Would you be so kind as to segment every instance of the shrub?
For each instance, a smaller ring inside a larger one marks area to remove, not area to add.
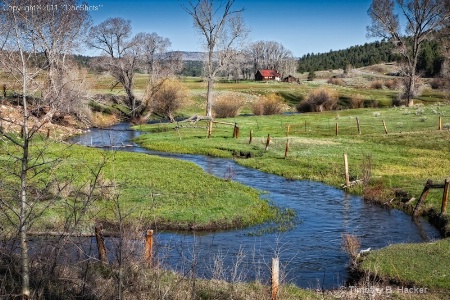
[[[434,78],[430,81],[430,85],[432,89],[444,89],[446,87],[447,83],[447,81],[445,79],[441,78]]]
[[[282,97],[278,95],[274,94],[270,94],[261,98],[257,101],[253,103],[252,108],[252,110],[253,114],[258,115],[271,115],[278,114],[282,113],[285,109],[286,105],[284,102]]]
[[[377,108],[379,107],[379,103],[378,100],[364,100],[363,105],[363,107],[372,108]]]
[[[305,100],[303,101],[302,101],[296,106],[296,110],[299,112],[305,113],[310,112],[314,112],[313,107],[310,103]]]
[[[386,81],[385,80],[384,84],[387,88],[391,90],[395,90],[399,88],[400,87],[400,83],[399,80],[395,79],[391,79]]]
[[[316,77],[316,75],[314,71],[310,71],[308,74],[307,79],[307,81],[313,81]]]
[[[349,256],[352,262],[352,265],[355,266],[356,264],[357,259],[359,255],[359,251],[361,244],[360,240],[357,236],[346,233],[345,232],[342,236],[342,250],[346,252]]]
[[[350,108],[363,108],[364,106],[364,99],[362,95],[361,94],[358,94],[354,95],[350,98],[349,105]]]
[[[379,80],[378,80],[371,82],[370,87],[372,89],[382,89],[383,87],[383,82]]]
[[[215,117],[220,118],[234,117],[238,115],[244,103],[243,100],[238,97],[238,95],[231,93],[227,93],[219,96],[215,102],[212,107]]]
[[[345,85],[345,81],[341,78],[329,78],[327,82],[327,83],[340,86],[344,86]]]
[[[176,111],[183,107],[189,100],[189,93],[186,87],[182,83],[175,79],[164,78],[155,85],[149,85],[147,88],[147,93],[146,97],[145,97],[150,104],[151,109],[155,112],[168,118],[172,122],[174,122],[174,115]]]
[[[319,112],[336,109],[338,100],[337,93],[331,90],[323,88],[319,88],[312,91],[307,95],[306,100],[301,103],[297,106],[297,111],[302,112]]]

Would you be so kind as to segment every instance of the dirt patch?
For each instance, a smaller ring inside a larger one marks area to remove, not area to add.
[[[55,140],[62,140],[70,136],[71,136],[83,133],[83,125],[70,115],[59,115],[55,117],[55,121],[46,123],[40,128],[39,133],[46,135]],[[23,107],[6,104],[4,104],[0,106],[0,115],[2,119],[0,122],[0,126],[4,133],[21,133],[21,124],[23,124]],[[31,127],[40,120],[34,116],[30,116],[28,120]]]

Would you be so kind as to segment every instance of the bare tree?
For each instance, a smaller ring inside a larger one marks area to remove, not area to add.
[[[47,6],[48,2],[43,0],[30,1],[22,0],[4,0],[0,12],[1,23],[0,28],[0,62],[2,69],[7,71],[21,87],[21,98],[22,119],[18,121],[6,116],[0,115],[2,121],[19,125],[21,129],[21,136],[9,133],[0,126],[0,134],[3,140],[20,149],[17,153],[11,153],[13,164],[10,171],[18,178],[20,185],[17,202],[1,201],[2,205],[10,210],[9,219],[16,226],[20,242],[22,299],[30,299],[30,276],[28,246],[28,230],[37,214],[30,196],[29,179],[44,171],[50,162],[43,158],[43,150],[33,157],[30,151],[30,144],[35,135],[45,123],[51,120],[54,113],[58,110],[61,93],[64,87],[57,83],[61,74],[59,71],[64,63],[66,55],[76,46],[77,37],[89,18],[85,11],[74,11],[67,9],[52,10]],[[30,121],[31,114],[28,102],[40,89],[42,95],[42,100],[49,108],[46,114],[32,123]],[[78,1],[72,0],[56,0],[51,3],[61,7],[77,6]],[[44,77],[44,92],[42,86],[42,80],[38,76]],[[19,164],[17,172],[13,167]]]
[[[294,75],[297,62],[293,56],[292,52],[279,43],[274,41],[259,41],[250,45],[247,51],[249,57],[252,62],[253,66],[253,73],[257,73],[257,70],[264,69],[270,69],[277,70],[283,77],[293,73]]]
[[[131,110],[131,116],[134,120],[140,117],[147,107],[146,103],[138,102],[134,93],[134,77],[137,70],[143,65],[150,75],[150,81],[155,82],[156,73],[159,77],[164,71],[176,69],[174,66],[180,65],[181,60],[176,60],[176,56],[171,56],[167,55],[167,51],[171,44],[169,39],[161,37],[155,33],[142,33],[132,36],[132,32],[131,21],[120,18],[110,18],[98,25],[91,28],[87,42],[88,46],[102,51],[103,56],[95,60],[95,64],[108,71],[116,81],[115,85],[120,84],[124,89],[128,98]]]
[[[139,33],[135,36],[137,47],[139,47],[139,53],[141,53],[141,58],[145,64],[146,70],[151,76],[151,77],[161,69],[161,61],[169,50],[171,43],[169,39],[158,35],[158,34],[154,32],[152,33]]]
[[[448,8],[449,4],[449,0],[373,0],[368,12],[372,20],[372,25],[367,27],[368,37],[382,37],[391,40],[395,46],[396,51],[404,58],[405,90],[404,97],[408,106],[412,106],[416,88],[416,81],[418,77],[416,70],[419,55],[424,42],[433,38],[437,32],[443,28],[450,16]],[[402,27],[399,16],[395,12],[398,10],[402,15],[401,20],[405,19],[405,23]]]
[[[205,76],[207,79],[207,89],[206,112],[207,117],[212,118],[213,94],[213,85],[217,72],[224,69],[232,60],[233,56],[233,50],[240,47],[248,34],[248,30],[245,26],[242,16],[243,9],[234,10],[233,6],[236,0],[217,1],[211,0],[199,0],[194,3],[189,1],[187,6],[183,6],[186,12],[193,18],[194,26],[205,39],[205,46],[207,51],[205,65]],[[212,121],[210,125],[209,134],[211,131]]]
[[[116,17],[108,19],[98,25],[94,26],[90,29],[89,36],[87,43],[89,47],[101,50],[103,55],[95,61],[95,64],[109,71],[111,75],[116,81],[115,85],[121,84],[127,95],[131,110],[131,118],[136,117],[136,98],[133,89],[135,73],[138,65],[138,57],[135,39],[131,37],[132,32],[131,21]]]
[[[183,65],[182,56],[181,52],[176,52],[168,51],[171,44],[170,39],[162,37],[155,33],[140,33],[136,35],[136,44],[139,49],[138,52],[140,55],[139,59],[149,75],[149,79],[143,101],[138,110],[140,118],[139,122],[146,122],[153,112],[155,102],[162,104],[160,97],[158,97],[160,89],[163,88],[166,80],[171,78],[182,69]],[[168,99],[169,104],[167,105],[171,106],[171,100]]]

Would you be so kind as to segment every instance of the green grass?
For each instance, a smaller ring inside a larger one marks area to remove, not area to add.
[[[114,198],[117,194],[122,210],[127,216],[125,222],[144,226],[156,222],[161,230],[163,227],[183,229],[205,229],[232,228],[258,224],[275,218],[278,210],[265,201],[260,199],[258,191],[234,182],[209,175],[196,165],[189,162],[136,153],[103,151],[74,145],[70,147],[64,144],[51,143],[45,145],[45,159],[62,158],[61,163],[50,172],[46,172],[30,180],[30,185],[42,190],[46,184],[57,177],[60,187],[64,183],[86,192],[88,187],[78,188],[92,181],[92,171],[98,169],[102,161],[106,161],[102,171],[101,180],[107,188],[95,190],[98,199],[87,215],[86,226],[91,227],[94,221],[117,222]],[[42,208],[51,203],[50,207],[35,225],[36,231],[43,228],[55,230],[60,229],[68,213],[67,209],[73,196],[68,195],[52,203],[47,199],[36,204],[36,208]],[[0,159],[13,166],[12,158],[6,154],[7,148],[3,145],[0,152]],[[36,140],[33,144],[32,152],[34,156],[44,147],[44,142]],[[112,188],[115,182],[117,189]],[[3,179],[10,181],[11,177]],[[55,189],[49,189],[49,193]]]
[[[239,164],[289,178],[319,181],[339,188],[344,182],[344,169],[343,154],[347,152],[349,159],[350,176],[361,178],[364,170],[363,164],[371,160],[371,179],[366,186],[356,186],[350,189],[351,193],[364,195],[368,198],[411,211],[416,201],[405,207],[399,199],[393,200],[396,190],[401,190],[407,193],[409,198],[419,198],[427,179],[431,179],[436,183],[443,183],[445,178],[450,177],[450,130],[438,130],[440,117],[443,124],[450,123],[450,106],[438,104],[428,106],[418,105],[411,108],[393,108],[359,109],[330,112],[289,115],[263,116],[243,116],[219,120],[238,124],[240,129],[240,137],[236,139],[232,138],[233,126],[215,124],[211,138],[206,138],[206,128],[204,123],[193,124],[179,123],[184,126],[176,130],[174,124],[142,125],[137,129],[150,131],[150,134],[141,135],[136,141],[146,148],[164,151],[184,153],[195,153],[232,158],[237,153],[251,153],[251,158],[234,157]],[[430,244],[396,245],[369,254],[363,264],[362,268],[386,279],[392,280],[401,285],[413,285],[446,290],[450,289],[449,268],[450,239]],[[442,190],[431,190],[424,204],[424,211],[441,211]],[[268,133],[272,138],[267,152],[265,146]],[[285,159],[285,146],[289,138],[289,156]],[[442,295],[428,292],[428,296],[438,300]],[[409,295],[395,294],[398,299],[408,299]],[[356,119],[360,120],[361,134],[358,133]],[[252,144],[248,144],[250,130],[253,134]],[[389,134],[384,131],[383,120],[386,125]],[[339,126],[339,132],[336,137],[336,122]],[[289,125],[290,133],[287,139],[286,135]]]
[[[141,136],[136,140],[144,147],[155,150],[182,153],[194,153],[232,158],[237,153],[251,153],[251,158],[245,159],[236,158],[237,162],[243,165],[294,179],[302,179],[318,181],[337,187],[344,183],[344,173],[343,154],[348,153],[351,176],[362,178],[363,162],[370,158],[372,162],[371,170],[372,178],[371,185],[391,191],[384,196],[391,197],[394,189],[400,189],[408,192],[413,197],[418,198],[427,179],[442,183],[449,174],[450,157],[447,152],[450,147],[450,130],[437,130],[440,116],[444,124],[450,121],[450,107],[446,105],[434,105],[432,106],[417,106],[413,108],[390,108],[349,110],[333,112],[288,115],[239,117],[220,120],[238,124],[240,129],[240,139],[232,139],[232,126],[215,125],[212,137],[206,138],[206,123],[195,124],[179,123],[184,126],[176,130],[174,124],[144,125],[138,127],[142,130],[151,130],[151,134]],[[441,192],[431,192],[425,204],[440,210]],[[285,160],[286,132],[290,125],[288,156]],[[362,187],[356,187],[350,191],[359,195],[363,193]],[[265,146],[268,133],[272,138],[267,152]],[[358,134],[356,118],[359,118],[362,134]],[[250,130],[253,134],[253,142],[249,144]],[[384,131],[383,120],[387,126],[388,134]],[[336,137],[336,122],[339,126],[339,133]]]
[[[394,281],[401,285],[413,286],[427,288],[430,290],[435,289],[450,289],[450,240],[449,238],[430,243],[416,244],[398,244],[374,251],[364,258],[360,266],[361,269],[382,278]]]

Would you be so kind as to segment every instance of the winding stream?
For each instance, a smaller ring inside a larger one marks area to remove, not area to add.
[[[251,280],[258,279],[268,283],[270,276],[270,264],[272,256],[279,255],[284,281],[293,283],[304,288],[330,289],[343,285],[348,277],[347,267],[348,257],[341,249],[341,235],[347,233],[357,235],[361,241],[361,248],[377,249],[395,243],[419,242],[441,238],[439,232],[425,221],[414,223],[409,215],[397,210],[390,210],[366,203],[359,197],[349,195],[340,190],[316,182],[291,180],[278,176],[243,167],[228,159],[214,158],[204,156],[171,154],[148,151],[129,141],[141,133],[128,130],[128,124],[119,124],[107,130],[93,129],[84,135],[74,138],[71,142],[97,147],[129,145],[130,147],[114,148],[123,151],[140,152],[192,161],[201,166],[206,172],[222,178],[231,167],[235,173],[233,180],[269,193],[263,195],[279,206],[293,209],[298,213],[299,222],[291,231],[280,233],[267,233],[260,236],[251,235],[255,228],[209,233],[188,233],[157,232],[156,237],[157,256],[169,267],[185,273],[193,272],[197,275],[209,278],[214,275],[230,280]]]

